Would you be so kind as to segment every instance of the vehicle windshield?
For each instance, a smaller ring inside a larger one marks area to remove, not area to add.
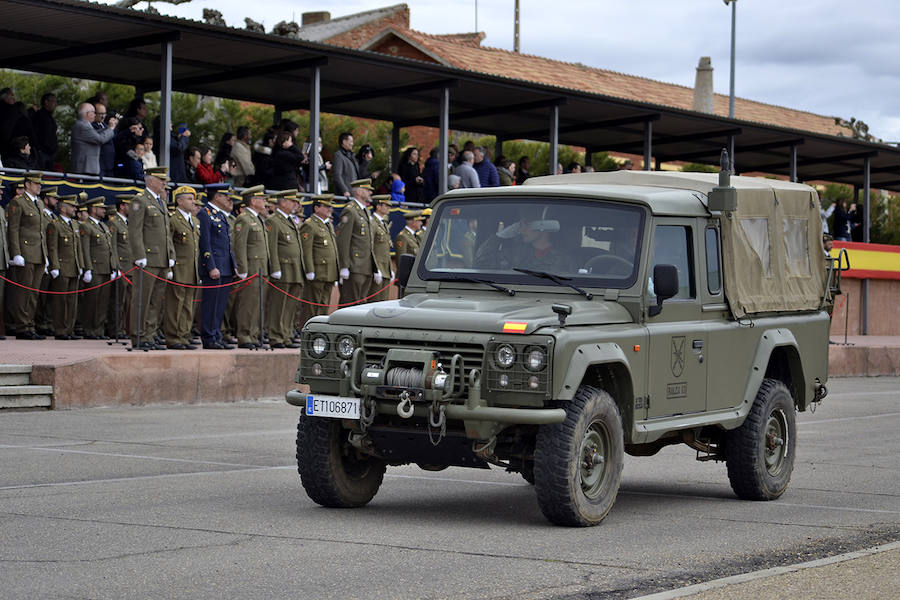
[[[632,286],[637,276],[645,212],[639,207],[605,202],[555,198],[506,198],[502,199],[466,198],[442,203],[435,213],[417,273],[422,280],[451,280],[455,277],[475,277],[494,282],[545,286],[555,279],[557,284],[622,289]],[[537,277],[526,271],[538,271],[554,277]]]

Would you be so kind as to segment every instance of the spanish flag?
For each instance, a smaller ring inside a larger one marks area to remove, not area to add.
[[[524,334],[528,325],[528,322],[511,322],[507,321],[509,322],[505,322],[502,331],[504,333],[509,333]]]

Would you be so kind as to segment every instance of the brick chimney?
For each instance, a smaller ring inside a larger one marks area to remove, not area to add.
[[[315,12],[306,12],[302,13],[302,21],[301,26],[306,26],[308,25],[326,22],[330,20],[330,12],[326,11],[317,11]]]
[[[696,69],[696,73],[693,104],[693,110],[700,112],[710,113],[714,113],[713,69],[710,57],[701,57],[698,65]]]

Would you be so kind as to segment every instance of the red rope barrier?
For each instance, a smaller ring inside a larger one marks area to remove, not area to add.
[[[361,303],[362,303],[388,289],[397,279],[392,279],[388,284],[374,293],[368,296],[352,302],[336,304],[323,304],[311,302],[292,295],[275,285],[268,279],[263,276],[262,280],[275,289],[287,296],[297,301],[314,306],[330,308],[337,308],[355,305]]]
[[[175,285],[181,287],[196,289],[215,289],[227,287],[240,283],[245,282],[248,284],[254,279],[260,275],[254,274],[248,278],[236,280],[226,284],[210,285],[193,285],[180,283],[169,279],[163,278],[144,270],[144,273],[154,278],[169,284]]]
[[[0,275],[0,279],[21,288],[29,291],[43,294],[62,295],[66,295],[82,293],[88,291],[94,290],[109,284],[123,277],[128,273],[138,268],[136,265],[127,271],[123,272],[117,277],[100,284],[87,288],[71,291],[56,291],[35,289],[21,284]]]

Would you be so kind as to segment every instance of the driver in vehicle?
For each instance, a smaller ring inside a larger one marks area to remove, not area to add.
[[[561,227],[558,220],[545,218],[546,208],[536,205],[520,207],[520,219],[511,225],[500,229],[491,240],[486,241],[477,251],[475,265],[479,267],[498,267],[502,269],[511,269],[517,267],[524,267],[556,273],[563,273],[569,270],[568,259],[554,246],[555,238]]]

